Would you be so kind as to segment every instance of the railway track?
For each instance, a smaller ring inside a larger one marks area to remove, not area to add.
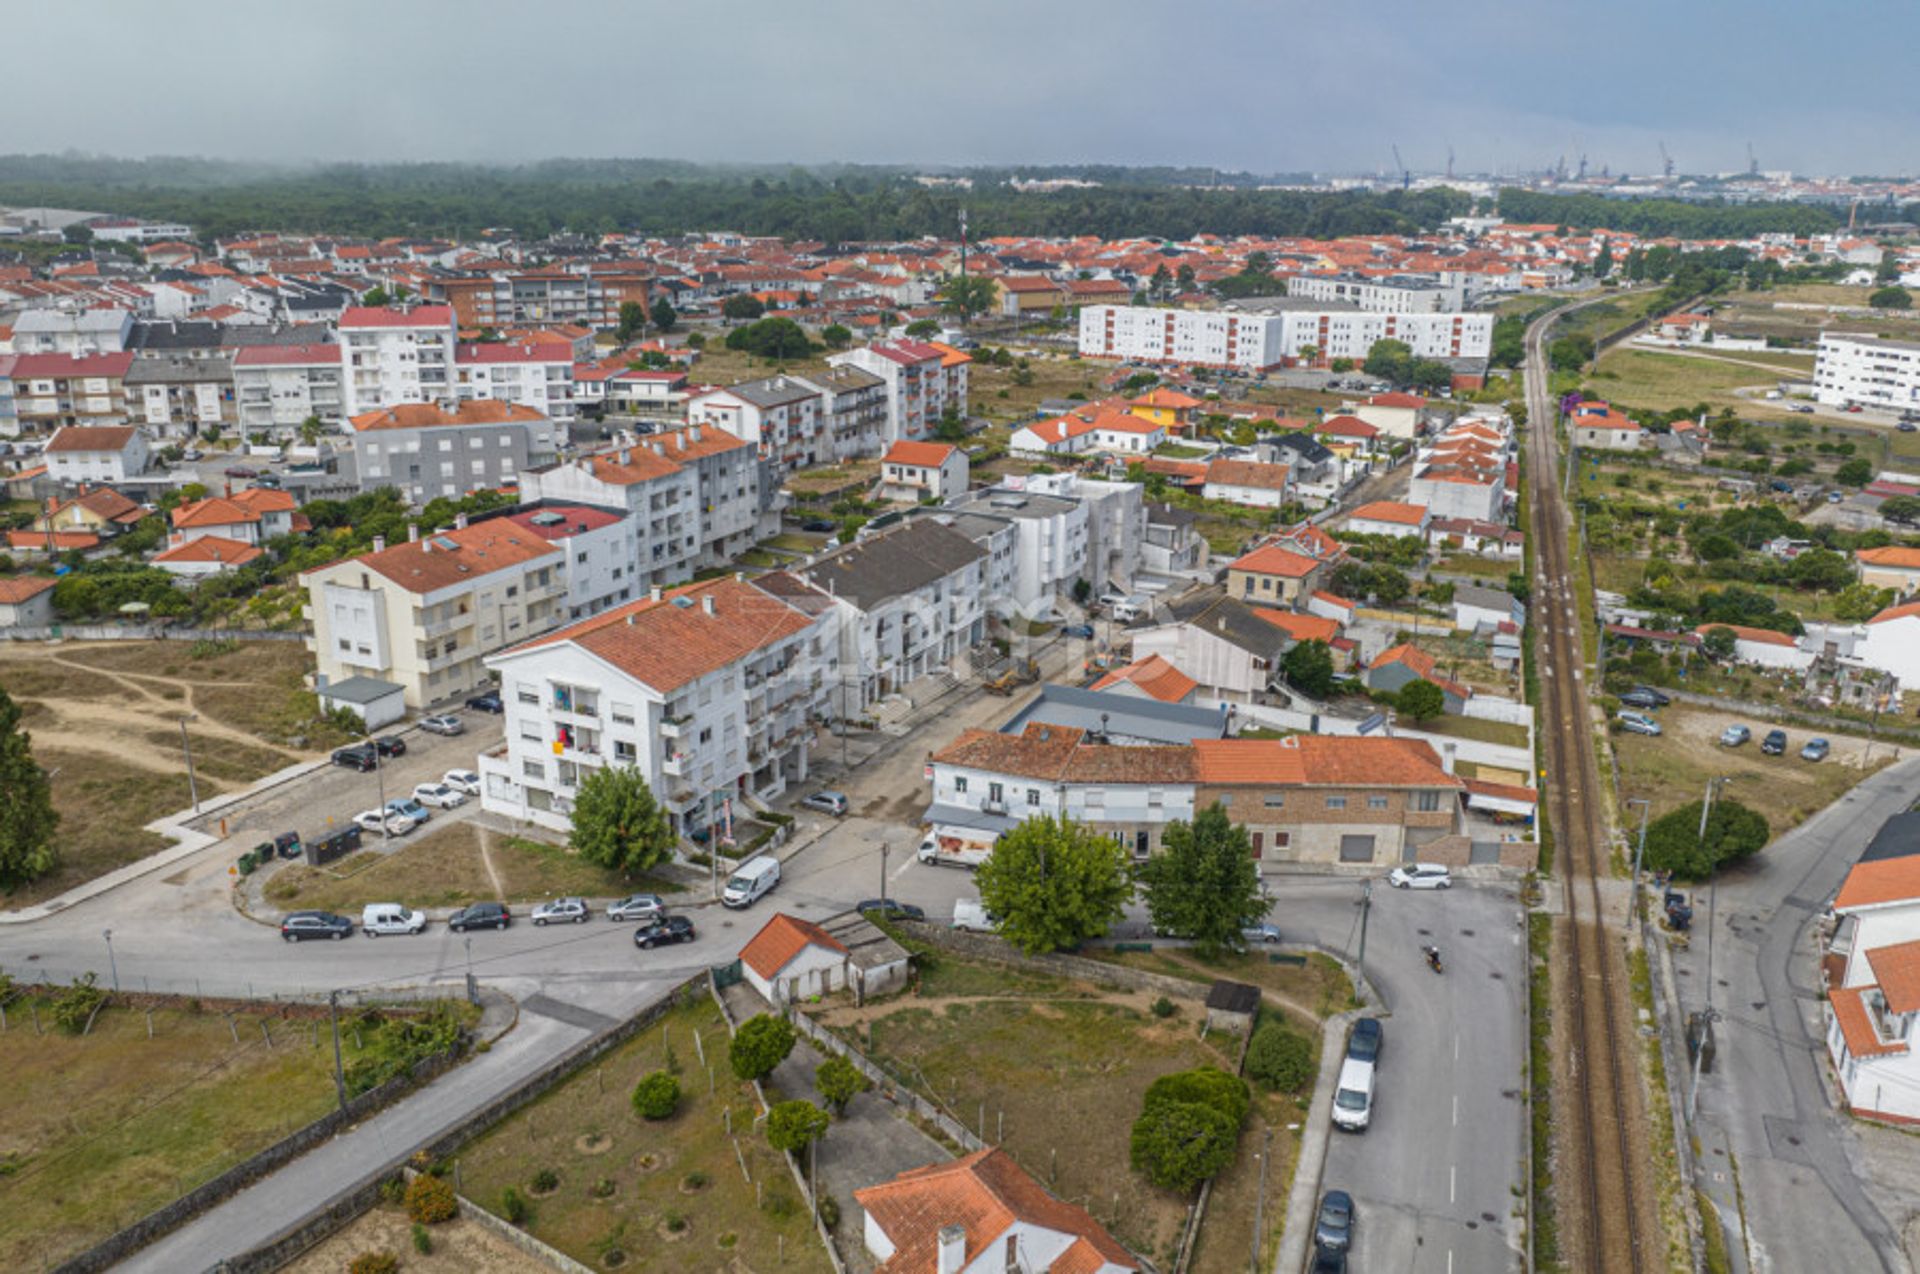
[[[1547,385],[1546,335],[1555,319],[1577,306],[1566,306],[1540,318],[1527,331],[1528,485],[1532,542],[1535,548],[1534,617],[1544,713],[1545,793],[1567,905],[1556,970],[1560,1003],[1570,1009],[1568,1080],[1554,1111],[1567,1135],[1555,1169],[1563,1252],[1569,1268],[1596,1271],[1650,1271],[1661,1267],[1663,1248],[1656,1213],[1642,1211],[1650,1202],[1649,1166],[1637,1149],[1641,1101],[1633,1020],[1620,941],[1607,924],[1600,886],[1609,866],[1576,597],[1568,544],[1568,514],[1559,489],[1555,405]]]

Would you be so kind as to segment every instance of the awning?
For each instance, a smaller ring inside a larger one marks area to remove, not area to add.
[[[935,803],[929,806],[923,817],[925,821],[935,826],[975,830],[989,833],[989,839],[996,837],[1018,825],[1019,820],[1008,815],[988,813],[976,808],[939,803]]]

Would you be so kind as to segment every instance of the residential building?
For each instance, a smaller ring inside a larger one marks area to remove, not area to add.
[[[1443,691],[1445,713],[1458,715],[1464,711],[1466,703],[1473,695],[1472,688],[1447,677],[1440,672],[1434,657],[1411,643],[1403,643],[1384,651],[1369,662],[1364,680],[1369,689],[1394,694],[1414,681],[1426,681]]]
[[[0,629],[20,627],[47,627],[53,624],[52,592],[57,582],[53,576],[17,575],[0,577]]]
[[[1490,352],[1493,316],[1486,313],[1375,313],[1306,298],[1254,298],[1217,311],[1163,309],[1152,307],[1089,306],[1080,311],[1079,352],[1084,356],[1261,370],[1304,358],[1310,349],[1316,362],[1342,357],[1364,359],[1376,341],[1390,338],[1407,344],[1415,357],[1439,360],[1484,360]]]
[[[1920,813],[1896,813],[1881,828],[1846,877],[1831,906],[1836,922],[1823,963],[1827,1049],[1849,1110],[1855,1115],[1910,1126],[1920,1122],[1920,1057],[1913,1049],[1915,1015],[1920,1012]]]
[[[1637,422],[1603,402],[1582,402],[1573,409],[1569,424],[1575,446],[1592,450],[1613,451],[1638,451],[1645,445],[1645,433]]]
[[[988,1148],[957,1159],[907,1171],[885,1182],[853,1192],[862,1211],[864,1242],[879,1274],[1035,1274],[1039,1271],[1080,1274],[1137,1274],[1146,1268],[1120,1245],[1086,1210],[1053,1197],[999,1148]]]
[[[116,354],[129,350],[136,317],[130,309],[103,308],[72,311],[42,307],[23,310],[12,322],[12,352],[20,354],[61,354],[81,358],[104,354]]]
[[[994,279],[997,297],[995,309],[1004,317],[1016,318],[1035,314],[1046,316],[1055,308],[1068,304],[1067,292],[1060,283],[1044,275],[1008,275]]]
[[[1859,405],[1902,411],[1920,409],[1920,343],[1866,334],[1825,332],[1819,336],[1813,380],[1815,400],[1825,405],[1840,407]]]
[[[450,409],[437,403],[406,403],[365,412],[351,417],[352,443],[361,491],[396,486],[416,508],[442,496],[456,499],[475,490],[512,487],[526,470],[554,463],[560,441],[556,425],[534,408],[489,400],[475,400]]]
[[[505,743],[480,758],[483,808],[563,832],[570,829],[574,797],[587,774],[608,766],[634,767],[665,807],[677,833],[718,824],[727,801],[775,795],[806,778],[811,720],[827,680],[814,674],[831,659],[826,603],[805,606],[736,575],[646,596],[490,655],[485,662],[498,676],[505,710]],[[781,584],[805,602],[819,601],[788,577]]]
[[[170,521],[173,542],[178,545],[207,535],[247,545],[262,545],[274,539],[308,527],[307,519],[298,513],[294,496],[286,491],[268,488],[252,487],[226,495],[212,496],[175,507],[171,512]]]
[[[1109,672],[1094,683],[1091,689],[1121,695],[1139,695],[1162,703],[1185,704],[1193,702],[1199,684],[1160,654],[1151,654]]]
[[[1131,413],[1166,429],[1170,434],[1181,435],[1191,430],[1198,416],[1206,406],[1205,400],[1162,386],[1128,402],[1128,409]]]
[[[544,341],[504,341],[457,345],[454,360],[454,394],[459,401],[492,400],[527,406],[564,425],[576,418],[577,410],[574,398],[574,362],[571,344],[563,340]]]
[[[263,435],[272,440],[293,437],[308,418],[317,418],[325,425],[334,425],[345,419],[344,377],[341,346],[329,343],[305,343],[289,345],[267,344],[242,346],[234,351],[231,366],[239,429],[249,439]]]
[[[874,499],[892,501],[940,501],[966,491],[969,484],[969,461],[965,452],[950,444],[901,440],[893,443],[881,457],[880,479],[874,493]]]
[[[777,912],[740,951],[741,971],[746,981],[771,1005],[780,1006],[842,990],[853,991],[858,998],[880,993],[907,982],[909,953],[858,912],[849,910],[817,923]]]
[[[215,535],[204,535],[189,539],[173,537],[168,547],[150,558],[152,565],[178,577],[193,579],[235,570],[261,558],[264,550],[252,544]]]
[[[1456,628],[1479,634],[1493,632],[1505,625],[1522,630],[1526,623],[1526,607],[1506,590],[1474,585],[1461,584],[1455,587],[1450,613]]]
[[[12,385],[13,411],[16,433],[47,433],[65,426],[122,424],[129,419],[124,380],[136,357],[130,352],[84,356],[60,354],[20,354],[12,356],[8,377]]]
[[[1012,431],[1009,443],[1010,450],[1017,455],[1036,456],[1056,456],[1077,454],[1094,449],[1095,441],[1095,426],[1092,420],[1072,413],[1022,426]]]
[[[1183,586],[1206,575],[1210,552],[1207,542],[1198,529],[1198,515],[1190,510],[1165,503],[1149,503],[1144,506],[1146,518],[1144,536],[1140,543],[1140,554],[1136,585],[1151,591]]]
[[[1871,618],[1864,627],[1864,637],[1856,647],[1855,654],[1867,666],[1894,675],[1905,688],[1920,687],[1920,602],[1908,602],[1886,608]]]
[[[145,424],[155,438],[182,439],[232,430],[238,423],[232,367],[234,351],[215,350],[196,355],[176,355],[154,358],[137,357],[123,379],[129,415],[136,421]]]
[[[44,455],[50,477],[59,482],[78,484],[120,483],[145,473],[151,460],[147,438],[139,427],[128,425],[68,425],[59,428],[46,444]]]
[[[635,519],[625,512],[588,506],[543,503],[502,515],[506,520],[554,545],[561,552],[567,589],[567,620],[572,621],[595,614],[635,598],[648,586],[641,584],[640,556]]]
[[[1288,277],[1287,296],[1323,302],[1349,303],[1364,311],[1401,314],[1424,313],[1454,313],[1464,309],[1466,301],[1464,283],[1456,281],[1451,283],[1413,276],[1387,276],[1345,273],[1330,275],[1299,274]]]
[[[1231,595],[1250,604],[1293,607],[1318,587],[1326,572],[1323,560],[1277,543],[1266,543],[1234,560],[1228,567],[1227,585]]]
[[[1071,593],[1075,580],[1099,582],[1090,569],[1090,508],[1085,502],[1070,496],[1003,488],[985,488],[956,495],[937,517],[977,544],[991,541],[1001,529],[1012,529],[1010,569],[1001,586],[990,591],[991,602],[1002,617],[1043,618],[1052,615],[1057,599]]]
[[[1427,509],[1432,518],[1492,522],[1504,517],[1507,501],[1507,490],[1503,468],[1477,468],[1460,465],[1425,464],[1416,468],[1409,481],[1407,503]]]
[[[422,305],[405,308],[350,307],[341,315],[338,324],[344,381],[343,413],[350,418],[392,405],[447,402],[456,396],[454,373],[457,344],[454,311],[446,305]]]
[[[510,522],[498,519],[469,525],[463,516],[452,529],[420,537],[416,528],[407,544],[388,546],[377,538],[371,552],[301,573],[314,631],[307,643],[316,660],[316,688],[360,675],[402,686],[407,707],[417,710],[457,699],[487,686],[489,678],[482,656],[549,631],[560,624],[567,610],[566,577],[558,548]]]
[[[1890,545],[1855,550],[1855,570],[1861,583],[1876,588],[1893,588],[1901,597],[1920,590],[1920,549]]]
[[[32,530],[46,532],[79,531],[92,532],[105,539],[131,528],[147,516],[151,510],[112,488],[81,483],[73,497],[65,499],[50,498],[32,524]]]
[[[576,326],[607,330],[618,326],[621,306],[629,301],[648,306],[651,272],[629,266],[594,264],[572,269],[552,269],[432,276],[423,284],[426,299],[448,306],[461,327],[505,329],[511,327],[555,328]]]
[[[1426,399],[1416,394],[1400,392],[1383,392],[1369,397],[1362,403],[1348,405],[1351,417],[1373,426],[1384,436],[1395,439],[1410,440],[1418,436],[1428,404]]]
[[[1202,494],[1206,499],[1223,501],[1251,507],[1277,508],[1294,501],[1290,466],[1235,459],[1214,459],[1207,464]]]
[[[1136,661],[1158,655],[1198,683],[1205,698],[1236,703],[1260,702],[1279,678],[1281,657],[1294,642],[1285,631],[1258,618],[1259,609],[1230,597],[1220,585],[1202,583],[1164,601],[1159,608],[1161,623],[1133,632],[1133,654]]]
[[[888,381],[855,365],[832,367],[824,372],[810,372],[794,378],[816,388],[822,397],[821,413],[834,462],[879,454],[885,446],[888,432]]]
[[[1524,533],[1499,522],[1436,516],[1429,521],[1427,533],[1427,546],[1436,553],[1461,553],[1519,561],[1524,555]]]
[[[880,378],[886,386],[887,416],[886,441],[926,438],[950,405],[964,416],[968,409],[968,373],[971,357],[945,345],[902,339],[882,342],[828,356],[827,362],[835,367],[852,366]]]
[[[687,403],[687,422],[719,428],[753,446],[756,456],[783,476],[795,470],[832,462],[835,457],[821,391],[802,378],[780,375],[703,392]]]
[[[1352,534],[1380,535],[1392,537],[1412,537],[1424,542],[1431,516],[1426,506],[1403,502],[1378,501],[1360,505],[1352,510],[1345,523],[1345,530]]]
[[[1800,644],[1793,636],[1773,630],[1740,625],[1715,623],[1699,625],[1693,631],[1696,638],[1701,639],[1714,630],[1724,628],[1732,632],[1735,638],[1733,661],[1742,664],[1778,670],[1803,670],[1813,664],[1814,652],[1800,649]],[[1896,607],[1877,615],[1869,624],[1869,647],[1873,646],[1873,626],[1885,617],[1900,618],[1893,613],[1904,608]],[[1884,630],[1891,635],[1895,630]]]

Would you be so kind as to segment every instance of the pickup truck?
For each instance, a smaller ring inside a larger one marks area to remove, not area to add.
[[[992,842],[929,834],[921,842],[916,853],[917,860],[922,864],[959,867],[971,869],[980,866],[991,854],[993,846]]]

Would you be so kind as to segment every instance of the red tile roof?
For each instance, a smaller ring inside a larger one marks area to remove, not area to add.
[[[955,452],[956,448],[947,444],[901,440],[893,443],[882,457],[882,463],[888,463],[933,468],[941,467]]]
[[[132,352],[77,356],[59,353],[23,354],[15,356],[11,374],[14,379],[47,378],[55,379],[81,377],[114,379],[123,378],[132,365],[135,357]]]
[[[1301,735],[1277,740],[1249,739],[1194,740],[1199,780],[1208,784],[1403,787],[1460,787],[1460,780],[1446,772],[1436,752],[1426,740],[1378,736],[1337,736]]]
[[[1254,614],[1266,622],[1282,629],[1296,642],[1315,640],[1330,642],[1340,634],[1340,623],[1327,617],[1296,612],[1278,610],[1262,606],[1251,608]]]
[[[352,417],[350,423],[356,432],[400,429],[450,427],[517,422],[531,423],[548,420],[545,415],[532,407],[491,399],[478,399],[460,403],[452,412],[435,403],[413,403],[394,405]]]
[[[45,551],[49,546],[49,539],[54,550],[66,550],[75,549],[86,550],[98,547],[100,543],[99,536],[93,532],[69,531],[48,532],[28,530],[13,530],[6,533],[9,547],[28,551],[35,550]]]
[[[341,362],[341,346],[329,343],[285,345],[248,345],[236,349],[233,360],[234,367],[309,366],[338,367]]]
[[[202,536],[159,552],[151,559],[156,563],[186,563],[215,562],[234,567],[241,566],[262,556],[263,550],[253,545],[217,536]]]
[[[1849,872],[1833,904],[1836,911],[1920,900],[1920,854],[1901,857],[1859,862]]]
[[[1350,519],[1392,523],[1404,525],[1418,525],[1428,518],[1428,509],[1424,506],[1403,502],[1375,501],[1360,506],[1351,511]]]
[[[508,515],[505,520],[510,521],[534,534],[550,541],[564,539],[586,531],[598,530],[624,520],[621,514],[593,507],[569,505],[565,506],[550,506]],[[544,515],[557,515],[559,520],[535,521]]]
[[[1908,1045],[1906,1041],[1888,1042],[1882,1040],[1872,1023],[1871,1015],[1863,1002],[1864,993],[1871,987],[1837,988],[1829,992],[1828,1002],[1841,1028],[1848,1050],[1854,1057],[1864,1058],[1907,1053]]]
[[[1183,702],[1199,684],[1158,653],[1109,672],[1090,688],[1096,691],[1106,690],[1122,683],[1131,684],[1152,698],[1169,703]]]
[[[1229,569],[1258,574],[1279,576],[1296,579],[1304,578],[1321,565],[1314,559],[1272,544],[1268,544],[1255,549],[1232,562]]]
[[[1920,569],[1920,549],[1898,546],[1881,546],[1856,550],[1856,560],[1863,564],[1908,569]]]
[[[176,529],[206,526],[238,525],[261,521],[261,513],[228,498],[213,496],[176,507],[171,513],[171,524]]]
[[[1896,1014],[1920,1011],[1920,940],[1868,949],[1866,956],[1889,1010]]]
[[[1733,632],[1738,640],[1791,648],[1797,645],[1796,639],[1790,635],[1773,630],[1733,624],[1711,623],[1697,626],[1694,632],[1697,636],[1703,636],[1714,629],[1725,628]],[[1887,613],[1882,611],[1882,615],[1869,622],[1876,622]]]
[[[53,577],[30,576],[0,576],[0,604],[17,605],[54,588],[57,582]]]
[[[412,328],[453,328],[455,315],[449,305],[421,305],[408,310],[380,307],[349,306],[343,313],[337,325],[341,329]]]
[[[1290,469],[1287,465],[1244,460],[1214,459],[1206,465],[1206,480],[1207,484],[1284,492],[1289,485]]]
[[[1875,624],[1917,615],[1920,615],[1920,602],[1910,602],[1884,609],[1869,620],[1868,624]]]
[[[347,561],[376,573],[411,592],[422,595],[547,557],[555,567],[562,563],[557,549],[502,518],[429,534],[417,542],[410,542],[363,554]],[[303,572],[303,577],[341,565],[337,563]]]
[[[817,924],[783,913],[776,913],[740,952],[740,959],[764,979],[772,980],[808,946],[819,946],[836,953],[847,954],[848,949]]]
[[[1472,688],[1450,680],[1439,674],[1434,657],[1410,643],[1403,643],[1382,652],[1368,666],[1370,671],[1394,664],[1401,664],[1420,678],[1436,685],[1453,696],[1464,699],[1473,696]]]
[[[138,433],[137,427],[129,426],[66,426],[58,429],[44,449],[48,453],[87,452],[119,452],[125,449]]]

